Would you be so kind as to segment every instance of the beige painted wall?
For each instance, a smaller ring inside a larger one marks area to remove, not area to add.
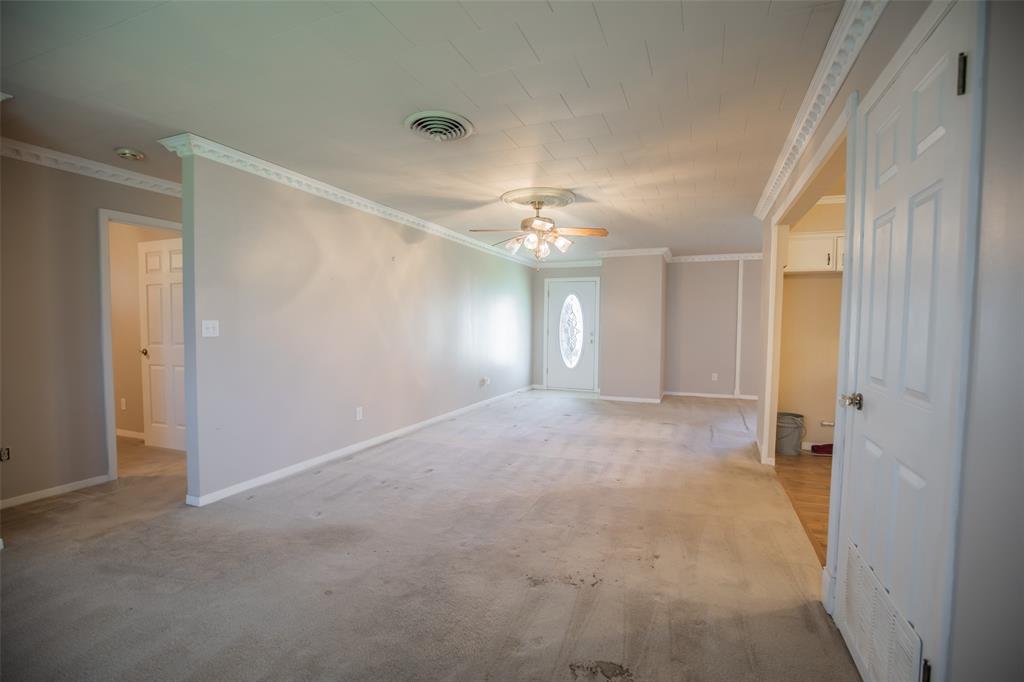
[[[664,306],[666,263],[661,255],[604,258],[601,269],[600,392],[606,396],[652,399],[660,400],[663,386]]]
[[[138,244],[154,240],[180,238],[180,231],[138,227],[130,225],[111,223],[109,230],[109,250],[110,258],[112,343],[116,429],[139,433],[143,431],[142,386],[141,365],[139,351],[141,344],[140,335],[138,277]],[[121,399],[126,401],[125,409],[121,409]]]
[[[790,232],[844,232],[845,222],[846,206],[844,202],[839,204],[815,204],[794,224],[790,226]],[[845,183],[845,174],[841,178]]]
[[[544,301],[544,281],[549,278],[586,277],[600,277],[602,267],[598,266],[591,267],[576,267],[533,269],[532,274],[532,343],[531,380],[534,385],[543,385]]]
[[[980,224],[972,341],[957,543],[949,680],[1024,680],[1024,660],[1021,656],[1021,617],[1024,601],[1021,579],[1024,574],[1024,421],[1020,395],[1024,380],[1024,364],[1021,360],[1021,346],[1024,339],[1024,232],[1020,227],[1024,209],[1024,101],[1020,72],[1024,54],[1021,30],[1024,25],[1024,4],[998,2],[989,4],[989,51],[987,55]]]
[[[732,395],[734,391],[736,356],[738,261],[673,263],[668,266],[668,312],[666,321],[668,333],[666,365],[666,390],[670,392],[690,392]],[[712,379],[712,372],[718,375],[717,381]]]
[[[185,163],[186,198],[192,194],[194,232],[186,218],[185,253],[194,245],[196,300],[195,320],[218,319],[220,337],[198,339],[196,350],[198,423],[195,429],[198,475],[189,481],[189,495],[203,495],[530,384],[531,324],[531,268],[312,196],[202,158]],[[364,420],[354,420],[355,407],[364,407]]]
[[[10,159],[2,158],[2,232],[0,236],[0,309],[2,337],[0,347],[3,441],[12,450],[12,458],[3,464],[2,494],[5,499],[107,474],[101,357],[99,248],[98,209],[104,208],[175,221],[180,220],[180,199]]]
[[[808,273],[784,276],[780,374],[779,385],[779,411],[796,412],[804,415],[807,434],[804,440],[814,443],[833,443],[833,428],[820,426],[820,420],[834,421],[836,406],[836,385],[838,361],[842,276],[837,273]]]

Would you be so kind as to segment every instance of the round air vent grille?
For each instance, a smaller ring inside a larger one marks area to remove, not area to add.
[[[462,139],[472,134],[474,129],[472,123],[466,118],[454,113],[441,111],[422,111],[410,115],[405,122],[406,127],[421,137],[438,141],[452,141]]]

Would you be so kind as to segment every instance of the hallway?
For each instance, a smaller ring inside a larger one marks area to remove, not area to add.
[[[241,669],[249,679],[430,680],[857,680],[857,675],[838,633],[818,601],[821,568],[773,472],[755,461],[752,405],[742,401],[668,397],[661,405],[620,403],[533,392],[511,397],[307,472],[199,509],[183,506],[184,472],[179,453],[156,463],[125,442],[121,481],[18,507],[4,514],[3,645],[6,679],[226,679]]]

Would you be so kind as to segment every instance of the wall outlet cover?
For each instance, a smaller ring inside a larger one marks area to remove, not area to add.
[[[718,373],[712,373],[711,376],[711,380],[714,381],[718,381]]]
[[[355,409],[355,419],[358,421],[363,419],[363,407],[358,405]]]
[[[219,320],[202,320],[201,325],[201,333],[202,337],[219,337]]]

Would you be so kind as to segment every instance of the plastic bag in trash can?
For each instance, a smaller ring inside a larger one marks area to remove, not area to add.
[[[777,417],[776,454],[791,455],[798,455],[801,450],[801,443],[804,433],[804,417],[801,413],[779,412]]]

